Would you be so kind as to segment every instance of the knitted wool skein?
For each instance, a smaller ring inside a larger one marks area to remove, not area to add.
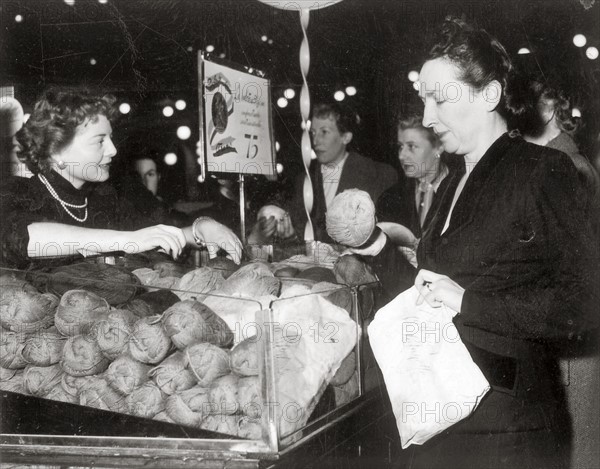
[[[372,234],[375,227],[375,205],[367,192],[356,189],[348,189],[337,195],[333,200],[326,214],[326,226],[327,232],[332,239],[341,244],[351,247],[356,247],[360,246],[366,242]]]

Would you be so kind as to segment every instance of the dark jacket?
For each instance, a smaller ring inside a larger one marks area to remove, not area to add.
[[[569,134],[561,132],[558,136],[548,142],[546,146],[561,151],[570,157],[586,187],[592,199],[596,199],[600,191],[600,178],[593,166],[586,157],[581,154],[575,142]]]
[[[375,203],[383,191],[392,186],[397,180],[397,171],[389,165],[366,158],[354,152],[350,152],[341,172],[337,195],[347,189],[354,188],[368,192]],[[312,184],[314,201],[311,213],[311,218],[313,225],[315,240],[330,243],[334,243],[327,234],[325,220],[326,206],[320,167],[317,161],[313,161],[309,169]],[[304,240],[304,231],[307,220],[304,204],[303,194],[304,174],[300,174],[295,183],[293,199],[288,209],[298,238]]]
[[[421,227],[415,201],[415,188],[417,181],[413,178],[405,178],[404,180],[397,183],[383,192],[377,201],[376,206],[377,220],[381,222],[391,222],[400,224],[411,230],[412,233],[419,239],[421,235]]]
[[[376,203],[377,221],[397,223],[407,227],[419,239],[422,235],[422,230],[416,206],[416,184],[419,182],[414,178],[404,178],[382,193]],[[442,177],[445,178],[452,172],[457,172],[464,175],[464,158],[453,155],[443,154],[442,161],[446,168],[448,174]],[[437,203],[440,183],[424,221],[424,226],[427,226],[431,218],[431,214],[434,210]]]
[[[117,230],[135,230],[157,224],[154,220],[144,217],[126,198],[120,197],[109,183],[87,183],[80,189],[76,189],[65,179],[53,171],[46,177],[61,199],[70,204],[81,205],[88,201],[88,217],[83,223],[73,219],[52,196],[37,176],[26,178],[15,177],[0,187],[0,213],[3,219],[0,229],[2,247],[0,264],[4,267],[27,268],[32,267],[31,263],[40,264],[66,263],[66,259],[47,261],[38,259],[34,261],[26,255],[29,241],[28,225],[35,222],[52,222],[84,227]],[[84,209],[70,208],[71,212],[79,218],[83,218],[85,213]],[[40,246],[39,249],[47,249],[50,255],[52,246],[45,247]]]
[[[419,267],[449,276],[465,289],[461,310],[454,320],[463,341],[492,386],[492,390],[471,417],[452,428],[453,432],[509,432],[561,427],[565,420],[564,402],[557,381],[557,366],[548,346],[555,341],[574,337],[578,332],[598,327],[598,253],[588,220],[577,202],[585,190],[573,164],[563,153],[528,143],[521,138],[505,134],[494,143],[474,168],[454,208],[450,224],[445,233],[441,234],[460,174],[451,175],[441,186],[441,201],[421,240],[418,252]],[[565,426],[560,431],[569,433]]]
[[[557,149],[568,155],[571,159],[586,189],[584,196],[579,200],[591,221],[596,237],[600,238],[600,178],[598,173],[588,159],[580,153],[578,148],[575,142],[569,134],[562,132],[559,135],[547,143],[546,147]]]

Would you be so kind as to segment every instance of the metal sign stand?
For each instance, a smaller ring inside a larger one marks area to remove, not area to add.
[[[246,239],[245,232],[246,234],[245,215],[245,197],[244,178],[244,174],[239,174],[239,194],[240,216],[240,239],[243,245],[247,244],[246,243]]]

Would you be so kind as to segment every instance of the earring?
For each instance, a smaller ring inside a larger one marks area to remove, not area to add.
[[[435,156],[435,158],[439,158],[438,159],[441,157],[440,153],[436,153]]]
[[[67,165],[65,164],[63,160],[59,160],[57,163],[58,168],[62,170],[66,169]]]

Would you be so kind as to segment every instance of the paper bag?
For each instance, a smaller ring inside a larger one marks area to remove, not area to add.
[[[434,308],[425,303],[417,306],[418,291],[413,287],[399,295],[387,305],[379,310],[368,328],[369,339],[376,359],[382,371],[396,420],[403,449],[412,444],[421,444],[470,415],[490,388],[489,384],[465,347],[452,320],[454,312],[443,305],[439,308]]]

